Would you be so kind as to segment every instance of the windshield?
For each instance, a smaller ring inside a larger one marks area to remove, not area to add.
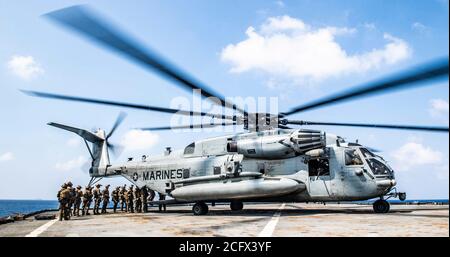
[[[192,143],[185,148],[184,153],[185,154],[193,154],[195,150],[195,143],[196,142]]]
[[[372,159],[367,159],[367,161],[374,175],[388,175],[392,172],[390,168],[389,167],[378,160],[371,158]]]
[[[348,149],[346,150],[345,151],[345,163],[347,166],[358,165],[363,165],[363,162],[360,156],[355,149]]]
[[[372,158],[377,156],[371,152],[367,149],[365,148],[360,148],[361,151],[365,158]]]

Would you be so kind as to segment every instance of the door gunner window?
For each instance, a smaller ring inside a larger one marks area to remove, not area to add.
[[[345,163],[347,166],[358,165],[363,165],[363,163],[361,158],[355,149],[349,149],[345,151]]]
[[[327,159],[310,159],[308,163],[309,176],[328,176],[330,175],[329,164],[329,160]]]

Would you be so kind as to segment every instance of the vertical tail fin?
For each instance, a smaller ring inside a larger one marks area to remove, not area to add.
[[[48,125],[72,132],[78,135],[84,139],[87,147],[92,158],[92,163],[91,167],[89,171],[90,176],[95,177],[101,176],[106,173],[106,169],[110,164],[108,148],[107,137],[104,130],[98,130],[97,132],[93,133],[86,130],[65,125],[52,122],[47,124]],[[92,142],[92,150],[88,145],[87,141]]]

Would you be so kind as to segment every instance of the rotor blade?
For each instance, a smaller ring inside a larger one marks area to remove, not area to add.
[[[393,76],[387,79],[374,82],[361,86],[352,88],[342,93],[335,94],[304,105],[299,106],[287,112],[279,114],[282,117],[324,106],[346,101],[352,100],[377,94],[386,93],[391,91],[416,87],[423,85],[423,82],[427,82],[433,79],[443,78],[447,75],[448,78],[449,69],[448,56],[447,58],[441,59],[434,62],[419,66],[404,73]]]
[[[203,97],[213,97],[220,101],[221,105],[238,110],[239,112],[244,113],[244,111],[236,106],[214,91],[205,85],[195,80],[160,56],[154,51],[145,48],[129,37],[115,29],[112,25],[108,25],[108,23],[96,16],[87,8],[83,6],[74,6],[51,12],[45,15],[55,21],[108,48],[147,68],[154,70],[163,76],[172,80],[186,89],[200,89]]]
[[[377,124],[372,124],[350,123],[343,123],[321,122],[317,122],[297,120],[285,120],[284,119],[283,124],[308,125],[314,125],[337,126],[341,126],[358,127],[381,128],[391,129],[414,130],[434,132],[449,132],[449,128],[447,127],[424,126],[397,125]]]
[[[106,137],[106,140],[108,140],[120,124],[122,123],[126,116],[126,113],[124,112],[120,112],[118,117],[117,118],[110,131]]]
[[[113,101],[96,99],[71,96],[48,93],[34,91],[20,90],[24,93],[31,96],[56,99],[73,101],[90,103],[108,105],[130,108],[145,110],[161,112],[167,113],[184,115],[193,116],[207,116],[216,118],[223,119],[233,120],[233,116],[229,116],[220,114],[213,114],[202,112],[187,111],[183,110],[160,107],[151,106],[128,103],[118,102]]]
[[[144,128],[138,128],[136,129],[143,130],[151,131],[162,130],[183,129],[204,128],[210,128],[220,126],[227,126],[236,125],[236,123],[222,123],[218,124],[197,124],[193,125],[175,126],[156,127]]]
[[[121,154],[122,153],[124,148],[123,146],[114,144],[107,142],[107,146],[109,150],[114,156],[116,158],[118,158]]]

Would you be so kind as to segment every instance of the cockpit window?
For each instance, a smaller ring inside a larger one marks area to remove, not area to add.
[[[185,154],[193,154],[195,149],[195,143],[196,142],[192,143],[185,148],[184,153]]]
[[[368,150],[369,149],[364,148],[360,148],[361,151],[365,158],[370,158],[375,157],[377,156]]]
[[[391,171],[389,167],[385,165],[381,162],[377,160],[372,158],[373,159],[367,159],[367,161],[374,175],[387,175],[391,173]]]
[[[363,164],[362,160],[360,156],[355,149],[347,149],[349,150],[345,150],[345,163],[347,166],[358,165],[363,165]]]

